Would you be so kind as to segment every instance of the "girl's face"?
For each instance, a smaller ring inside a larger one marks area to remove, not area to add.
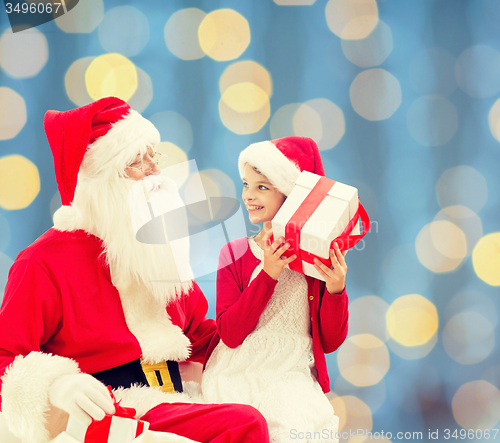
[[[251,166],[247,164],[244,170],[242,198],[249,213],[249,220],[253,223],[268,222],[272,220],[286,199],[285,195],[278,191],[269,181],[265,176],[255,171]]]

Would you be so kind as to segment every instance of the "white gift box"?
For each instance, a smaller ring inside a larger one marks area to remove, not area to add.
[[[69,417],[66,433],[80,442],[87,443],[132,443],[138,436],[147,431],[150,423],[134,419],[123,417],[106,415],[102,421],[93,422],[90,426],[86,426],[72,416]],[[92,430],[92,438],[89,438],[89,431]]]
[[[358,192],[357,188],[325,178],[304,170],[299,176],[292,191],[272,220],[273,235],[275,239],[283,235],[290,243],[290,237],[286,235],[289,222],[300,229],[300,247],[301,252],[309,253],[324,259],[328,259],[332,241],[342,234],[358,210]],[[290,263],[290,268],[297,271],[318,279],[325,280],[310,262],[298,258]],[[319,193],[318,186],[315,190],[317,197],[320,201],[319,205],[313,204],[313,210],[311,214],[311,206],[305,201],[315,197],[312,193],[313,189],[321,180],[323,191]],[[350,234],[355,235],[361,233],[358,220]],[[289,256],[296,252],[292,240],[292,247],[285,255]],[[301,224],[305,222],[301,228]]]

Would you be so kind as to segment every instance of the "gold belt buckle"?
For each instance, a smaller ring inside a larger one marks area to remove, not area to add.
[[[171,393],[175,393],[175,389],[171,379],[167,364],[165,361],[151,365],[143,362],[141,362],[142,369],[145,375],[149,385],[153,387],[157,386],[161,388],[162,392]]]

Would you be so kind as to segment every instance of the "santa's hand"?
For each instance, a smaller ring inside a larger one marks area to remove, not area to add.
[[[92,376],[88,374],[79,373],[79,374],[64,375],[55,380],[49,388],[49,399],[52,405],[67,412],[86,425],[90,425],[93,419],[99,421],[105,417],[105,414],[115,414],[115,409],[111,397],[105,385]]]

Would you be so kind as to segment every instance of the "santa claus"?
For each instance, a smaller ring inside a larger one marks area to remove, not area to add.
[[[54,226],[18,255],[11,269],[0,313],[1,410],[12,433],[30,443],[46,442],[63,432],[70,414],[86,425],[114,412],[114,406],[105,385],[111,385],[122,405],[135,408],[139,417],[148,422],[152,431],[169,432],[202,442],[268,442],[267,426],[262,416],[249,405],[197,405],[183,389],[178,363],[184,361],[202,362],[215,329],[214,321],[206,318],[207,301],[194,280],[184,281],[180,274],[189,275],[189,263],[179,272],[179,261],[167,244],[145,244],[136,240],[129,207],[129,191],[140,180],[145,189],[174,208],[182,205],[174,183],[160,174],[155,147],[160,141],[159,133],[154,126],[120,99],[109,97],[67,112],[48,111],[45,117],[45,129],[54,158],[56,177],[63,206],[54,214]]]

